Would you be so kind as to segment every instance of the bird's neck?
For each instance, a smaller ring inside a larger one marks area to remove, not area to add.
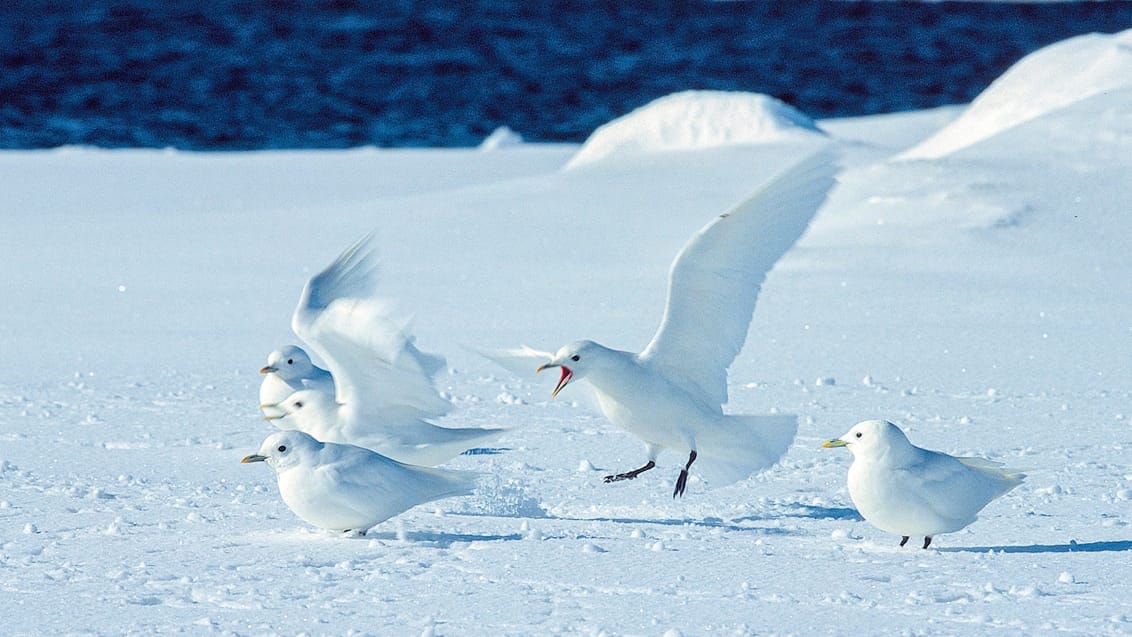
[[[653,376],[646,373],[635,353],[607,349],[599,366],[594,367],[587,371],[585,378],[597,390],[602,393],[625,396],[632,394],[640,394],[644,387],[657,379]]]
[[[885,466],[896,467],[902,467],[911,465],[916,463],[919,457],[917,448],[912,446],[899,446],[893,445],[880,454],[874,457],[872,461]]]

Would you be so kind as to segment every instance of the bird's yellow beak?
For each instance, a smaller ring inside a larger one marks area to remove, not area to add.
[[[821,446],[824,448],[831,448],[844,447],[848,445],[848,443],[841,439],[833,439],[823,442]]]
[[[244,457],[241,461],[241,463],[245,464],[249,463],[260,462],[267,460],[266,456],[256,454],[252,454]]]
[[[272,366],[265,366],[259,370],[259,374],[266,374],[273,373],[279,370]]]

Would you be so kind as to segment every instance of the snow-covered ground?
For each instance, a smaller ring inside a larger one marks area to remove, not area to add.
[[[584,147],[505,144],[496,149],[214,154],[77,149],[0,153],[0,568],[0,634],[744,635],[749,634],[1127,634],[1131,632],[1132,408],[1128,376],[1132,342],[1132,32],[1081,38],[1039,52],[1009,72],[971,107],[816,123],[845,154],[841,182],[806,234],[769,275],[744,350],[731,369],[731,412],[799,414],[800,434],[779,467],[739,484],[712,490],[694,479],[682,500],[670,497],[679,456],[633,482],[602,484],[603,472],[636,467],[645,457],[640,443],[579,404],[571,389],[548,401],[553,378],[514,378],[470,349],[527,344],[548,350],[583,336],[629,351],[644,347],[660,319],[669,262],[689,235],[825,138],[812,134],[764,139],[720,113],[795,118],[761,96],[724,111],[684,93],[687,111],[713,116],[682,126],[668,109],[634,112],[616,130],[652,130],[654,142],[594,135],[589,160],[564,168]],[[414,312],[419,346],[447,356],[451,370],[441,383],[456,407],[443,425],[510,427],[498,450],[461,456],[447,466],[486,472],[477,495],[425,505],[353,539],[309,528],[284,506],[266,467],[238,463],[273,429],[257,417],[258,370],[270,350],[291,340],[288,318],[304,282],[353,240],[377,228],[387,292]],[[1026,483],[988,506],[977,523],[920,551],[859,519],[844,487],[850,454],[818,447],[861,419],[894,420],[920,446],[1000,460],[1029,472]],[[1056,78],[1095,71],[1068,90]],[[800,123],[783,118],[770,134]]]

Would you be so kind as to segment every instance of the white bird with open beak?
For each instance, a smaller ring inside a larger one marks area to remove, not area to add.
[[[605,476],[606,483],[632,479],[655,467],[661,449],[680,450],[687,458],[676,480],[673,496],[682,496],[693,468],[710,484],[718,486],[741,480],[776,463],[793,440],[797,425],[794,415],[726,415],[721,407],[727,402],[727,370],[744,344],[761,284],[772,267],[803,233],[833,185],[836,169],[830,153],[822,151],[790,167],[732,210],[715,218],[688,241],[671,266],[666,308],[659,329],[642,353],[615,350],[588,340],[574,341],[551,354],[528,348],[482,353],[513,372],[541,359],[536,371],[558,367],[561,376],[551,395],[556,396],[569,385],[583,379],[591,386],[604,417],[646,442],[647,462],[637,469]]]

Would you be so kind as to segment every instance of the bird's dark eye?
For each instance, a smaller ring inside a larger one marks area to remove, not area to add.
[[[288,359],[287,362],[288,365],[292,365],[293,363],[293,359]]]
[[[296,409],[300,409],[303,407],[303,403],[300,401],[298,401],[294,403],[294,408]]]
[[[571,358],[571,360],[576,362],[580,360],[580,356],[578,355],[573,355]]]
[[[855,435],[855,437],[859,439],[860,438],[862,437],[862,433],[861,432],[857,432]]]
[[[288,448],[284,445],[280,445],[277,450],[282,453],[283,451],[284,453],[287,449]]]

